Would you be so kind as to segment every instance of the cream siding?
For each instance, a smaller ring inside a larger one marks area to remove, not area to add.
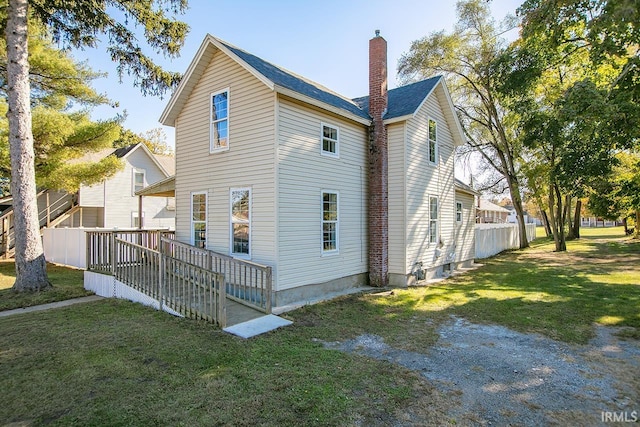
[[[405,266],[406,262],[406,243],[405,222],[406,216],[405,169],[405,129],[406,131],[405,121],[400,123],[389,125],[387,129],[388,137],[388,151],[389,155],[388,172],[389,235],[389,273],[402,275],[406,274]]]
[[[475,197],[471,194],[465,192],[457,191],[455,193],[456,202],[462,203],[462,221],[459,223],[456,222],[455,229],[456,235],[455,262],[458,263],[475,259]]]
[[[367,162],[367,127],[314,108],[302,105],[290,99],[282,97],[279,101],[278,119],[278,249],[278,291],[306,285],[322,283],[367,271],[367,218],[366,214]],[[323,256],[321,245],[321,194],[322,190],[339,192],[339,252]],[[339,158],[320,155],[321,126],[323,122],[339,127],[340,137]]]
[[[79,192],[78,202],[80,206],[91,207],[104,207],[104,182],[90,186],[81,185]]]
[[[418,111],[415,117],[407,120],[406,161],[406,256],[405,273],[409,274],[417,262],[423,262],[423,269],[431,269],[451,262],[450,256],[453,252],[455,243],[454,174],[454,144],[449,125],[445,118],[442,106],[446,104],[441,91],[435,91],[427,99]],[[430,243],[428,237],[429,213],[429,196],[437,196],[439,201],[438,233],[442,246],[437,249],[438,244]],[[428,117],[437,121],[438,164],[434,165],[429,163],[428,150]]]
[[[177,117],[175,125],[176,149],[176,238],[184,242],[190,242],[190,196],[192,192],[207,191],[208,200],[207,248],[228,255],[230,251],[230,213],[229,188],[252,188],[251,235],[251,261],[275,267],[275,147],[274,100],[273,93],[261,82],[234,61],[220,51],[216,51]],[[209,131],[210,97],[212,93],[229,88],[229,150],[209,154]],[[277,289],[276,280],[273,289]]]

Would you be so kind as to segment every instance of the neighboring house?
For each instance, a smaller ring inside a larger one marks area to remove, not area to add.
[[[514,206],[505,206],[505,207],[508,211],[507,222],[510,223],[517,223],[517,214],[515,208],[512,207]],[[526,211],[524,211],[524,222],[527,223],[535,223],[538,225],[542,224],[541,223],[538,219],[532,216]]]
[[[274,306],[307,300],[332,292],[371,283],[403,286],[414,283],[416,278],[440,275],[459,264],[473,262],[473,193],[454,186],[454,148],[465,140],[442,76],[387,91],[386,41],[377,34],[370,42],[370,96],[351,100],[207,34],[159,121],[175,128],[176,150],[176,240],[273,267]],[[459,217],[457,213],[458,201],[462,203]]]
[[[76,206],[64,221],[58,223],[56,227],[93,227],[116,228],[139,228],[139,197],[133,193],[149,185],[165,179],[175,172],[174,156],[153,155],[143,143],[116,149],[111,148],[87,155],[77,161],[98,161],[112,154],[123,160],[125,167],[112,177],[98,184],[90,186],[82,186],[78,192]],[[144,199],[142,207],[142,227],[147,228],[175,228],[175,201],[173,197],[154,197]]]
[[[606,220],[600,217],[581,217],[581,227],[609,227],[618,226],[623,224],[622,220]]]
[[[479,197],[478,196],[476,223],[506,223],[509,215],[509,210]]]

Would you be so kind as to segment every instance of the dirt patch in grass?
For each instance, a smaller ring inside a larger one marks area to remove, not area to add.
[[[499,326],[474,324],[455,317],[438,328],[439,339],[435,345],[415,352],[395,348],[385,343],[381,337],[367,334],[341,342],[324,343],[326,347],[390,362],[418,372],[448,396],[456,396],[457,403],[448,410],[446,420],[455,420],[458,424],[535,426],[552,424],[589,426],[601,424],[602,411],[640,413],[640,344],[636,341],[623,341],[615,336],[616,328],[597,327],[597,336],[586,345],[569,345],[534,334],[524,334]]]

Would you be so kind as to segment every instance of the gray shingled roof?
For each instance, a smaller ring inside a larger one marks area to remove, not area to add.
[[[440,80],[443,76],[436,76],[431,78],[407,85],[396,88],[388,91],[388,109],[383,119],[391,119],[412,114],[415,112],[426,97]],[[369,95],[352,100],[359,105],[362,110],[369,114]]]
[[[223,45],[253,68],[275,84],[294,91],[366,119],[370,119],[368,102],[369,96],[349,100],[333,93],[328,90],[298,76],[243,50],[216,39]],[[384,118],[390,119],[413,114],[442,77],[436,76],[425,80],[393,89],[389,91],[388,111]]]
[[[225,43],[218,39],[218,41],[253,68],[275,84],[294,91],[330,105],[341,109],[366,119],[370,119],[368,113],[364,111],[353,102],[330,92],[305,80],[258,57],[236,47]]]

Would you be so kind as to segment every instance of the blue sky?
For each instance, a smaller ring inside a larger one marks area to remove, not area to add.
[[[206,34],[209,33],[262,58],[306,77],[350,98],[366,95],[368,91],[368,42],[377,28],[388,42],[389,88],[397,87],[397,63],[402,54],[409,50],[411,42],[438,30],[452,31],[455,21],[455,0],[326,0],[320,1],[298,0],[189,0],[189,11],[178,18],[188,23],[190,30],[180,56],[170,60],[156,56],[157,61],[168,70],[182,72],[186,70]],[[161,99],[157,97],[144,97],[126,76],[120,84],[115,68],[103,46],[97,49],[75,52],[74,57],[79,60],[86,60],[94,70],[108,73],[108,77],[94,81],[93,87],[119,103],[119,108],[101,107],[94,110],[93,117],[97,119],[111,117],[126,110],[128,117],[124,125],[137,133],[159,127],[165,130],[169,144],[173,145],[174,137],[173,128],[161,126],[158,120],[171,94]],[[492,0],[490,4],[495,19],[500,20],[508,13],[514,13],[523,0]]]

